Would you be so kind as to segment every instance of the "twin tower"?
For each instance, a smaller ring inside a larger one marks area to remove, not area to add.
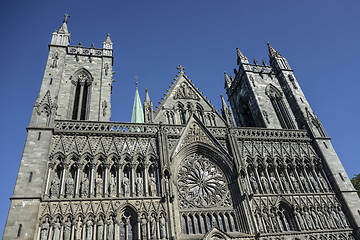
[[[40,92],[34,106],[23,154],[4,232],[3,239],[71,240],[160,239],[234,239],[290,240],[315,239],[341,240],[359,239],[360,213],[360,201],[321,123],[311,109],[286,59],[268,43],[270,66],[264,60],[260,66],[255,59],[253,65],[237,48],[237,66],[232,77],[225,74],[225,87],[230,107],[222,96],[221,114],[215,109],[186,75],[182,66],[178,67],[178,75],[155,113],[147,92],[143,110],[135,97],[133,119],[131,123],[110,122],[113,64],[113,44],[108,34],[102,49],[71,45],[66,16],[61,27],[53,33]]]

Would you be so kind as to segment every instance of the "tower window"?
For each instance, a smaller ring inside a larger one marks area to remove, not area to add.
[[[32,181],[33,173],[34,172],[30,172],[29,179],[28,181],[31,182]]]
[[[91,77],[89,73],[84,70],[82,70],[79,74],[78,72],[76,79],[73,83],[76,87],[75,88],[74,101],[72,115],[72,119],[75,120],[85,120],[87,116],[87,111],[89,100],[89,87],[91,83]]]
[[[283,99],[282,93],[275,87],[272,85],[268,85],[266,88],[266,93],[270,99],[273,107],[280,123],[281,127],[285,129],[295,129],[295,126],[288,111],[287,107]]]

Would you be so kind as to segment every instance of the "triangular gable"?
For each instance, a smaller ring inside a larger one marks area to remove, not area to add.
[[[195,115],[192,115],[187,123],[186,127],[184,128],[180,138],[172,154],[171,155],[173,156],[186,146],[196,142],[205,144],[213,147],[219,150],[226,155],[227,155],[227,153],[223,148],[220,143],[217,142],[217,141],[201,122]]]
[[[203,116],[203,118],[207,118],[207,113],[213,114],[216,119],[217,126],[225,127],[226,126],[225,122],[221,116],[206,98],[202,94],[188,78],[181,70],[175,81],[168,92],[155,113],[154,118],[154,123],[159,123],[160,121],[164,123],[169,123],[166,116],[166,111],[173,111],[174,114],[176,109],[179,103],[183,105],[185,109],[189,109],[188,105],[192,106],[192,110],[195,112],[198,105],[201,107],[203,112],[206,116]],[[179,122],[169,124],[180,124]],[[204,121],[209,121],[208,119]],[[206,125],[211,125],[210,123]]]

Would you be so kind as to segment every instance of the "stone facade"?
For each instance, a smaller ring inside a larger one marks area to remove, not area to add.
[[[63,24],[53,35],[40,93],[35,103],[24,150],[6,225],[3,239],[71,240],[158,239],[260,239],[264,240],[327,239],[359,239],[360,214],[360,201],[319,120],[312,111],[286,59],[269,45],[270,66],[249,63],[247,58],[237,49],[237,67],[234,78],[225,74],[225,87],[231,108],[222,97],[221,115],[209,102],[186,75],[182,66],[178,67],[179,71],[176,79],[155,114],[148,92],[144,103],[144,123],[127,123],[111,122],[112,43],[108,35],[102,49],[88,48],[80,46],[71,46],[66,17]]]

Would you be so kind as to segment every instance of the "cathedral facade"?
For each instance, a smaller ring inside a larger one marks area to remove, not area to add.
[[[254,240],[345,240],[360,239],[360,201],[321,123],[311,109],[286,59],[268,43],[270,66],[266,62],[250,64],[247,58],[237,48],[237,66],[234,77],[225,73],[225,87],[229,106],[222,95],[221,113],[214,108],[185,74],[183,66],[179,66],[177,77],[155,113],[148,92],[139,118],[139,104],[134,104],[133,123],[110,122],[113,63],[113,43],[108,35],[102,49],[71,45],[66,15],[62,26],[53,33],[40,92],[34,105],[23,154],[4,232],[3,239],[70,240],[138,240],[189,239],[226,240],[231,239]]]

